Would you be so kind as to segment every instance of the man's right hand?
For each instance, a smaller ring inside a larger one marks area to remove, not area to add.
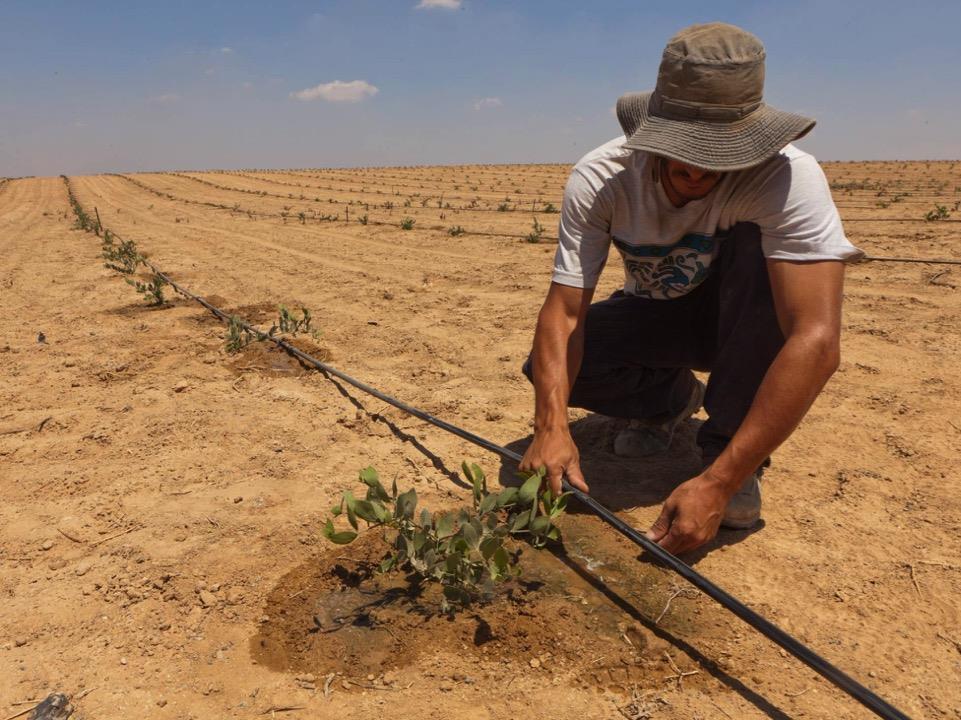
[[[520,465],[521,471],[535,471],[541,467],[546,467],[549,487],[555,496],[562,493],[561,484],[565,475],[572,486],[584,492],[589,492],[589,488],[585,481],[579,465],[579,453],[567,427],[535,431],[534,440],[527,450]]]

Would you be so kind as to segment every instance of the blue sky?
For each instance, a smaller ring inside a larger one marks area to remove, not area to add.
[[[961,158],[961,3],[928,1],[656,2],[545,0],[335,0],[308,2],[70,2],[0,1],[0,176],[161,169],[394,165],[482,162],[570,162],[620,132],[610,109],[621,93],[652,88],[663,44],[675,31],[691,23],[718,20],[739,24],[762,37],[768,52],[766,101],[779,107],[813,115],[820,123],[802,145],[821,159]]]

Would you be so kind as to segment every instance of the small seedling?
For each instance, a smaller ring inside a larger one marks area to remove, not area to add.
[[[379,565],[379,572],[397,570],[411,573],[422,582],[438,582],[443,589],[442,611],[450,614],[478,600],[490,597],[496,583],[518,575],[520,550],[510,547],[513,538],[525,538],[535,547],[543,547],[550,540],[560,540],[560,529],[553,523],[566,507],[568,493],[554,497],[549,489],[540,492],[547,470],[523,474],[524,482],[520,487],[509,487],[497,493],[490,493],[483,470],[475,464],[462,464],[463,473],[473,488],[472,507],[449,512],[433,513],[426,509],[417,510],[418,497],[414,488],[400,494],[394,481],[390,493],[383,487],[375,469],[368,467],[358,477],[368,487],[363,501],[348,491],[331,511],[334,517],[345,514],[352,529],[338,531],[329,517],[322,533],[335,544],[348,544],[357,539],[360,519],[369,525],[393,531],[390,549]]]
[[[545,227],[538,222],[536,216],[533,220],[533,230],[525,238],[528,243],[538,243],[542,237]]]
[[[557,208],[551,203],[547,203],[542,210],[543,213],[558,213]]]
[[[137,290],[151,306],[160,306],[164,304],[164,298],[163,289],[168,283],[158,274],[154,273],[148,282],[142,282],[136,279],[126,278],[126,282]]]
[[[139,265],[143,260],[143,256],[139,254],[135,242],[131,240],[121,240],[118,246],[114,241],[114,236],[110,230],[105,229],[103,233],[101,257],[105,260],[104,267],[128,276],[134,273]]]
[[[409,217],[405,217],[400,224],[401,229],[405,230],[409,230],[413,229],[415,223],[414,219]]]
[[[459,225],[448,228],[447,232],[449,236],[456,237],[464,234],[467,232],[462,226]]]
[[[225,348],[227,352],[232,354],[239,352],[252,342],[256,337],[244,324],[239,318],[232,315],[228,323],[227,334],[225,340]]]
[[[951,216],[947,206],[935,204],[935,209],[930,211],[925,214],[924,219],[929,222],[935,221],[946,220]]]
[[[358,218],[358,222],[362,225],[367,225],[369,221],[368,216],[366,213]]]
[[[270,329],[267,334],[268,337],[274,337],[278,331],[282,334],[295,336],[299,333],[307,334],[316,340],[320,340],[321,332],[311,328],[312,318],[311,312],[307,308],[301,307],[301,317],[297,318],[286,306],[280,306],[278,313],[278,320]]]

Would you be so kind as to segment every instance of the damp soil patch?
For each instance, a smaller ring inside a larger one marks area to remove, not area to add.
[[[435,584],[419,585],[402,573],[379,574],[374,570],[387,549],[379,531],[369,531],[350,546],[337,546],[289,571],[268,596],[261,625],[251,641],[251,653],[257,662],[279,672],[320,676],[333,674],[362,682],[417,663],[418,658],[445,651],[462,657],[469,667],[479,661],[512,662],[574,674],[590,686],[617,689],[662,686],[672,667],[664,652],[671,648],[661,631],[653,632],[650,620],[657,617],[670,593],[670,580],[664,570],[638,560],[638,549],[592,517],[563,518],[564,543],[542,551],[521,545],[520,577],[499,585],[493,597],[449,616],[441,612],[441,589]],[[672,605],[669,632],[692,636],[701,620],[695,599]],[[684,680],[696,685],[703,680],[695,676]]]
[[[252,341],[237,353],[230,355],[227,365],[235,374],[240,375],[250,372],[254,372],[271,377],[299,377],[315,371],[271,341]],[[321,361],[325,361],[331,358],[330,352],[310,341],[302,338],[284,338],[289,344]]]

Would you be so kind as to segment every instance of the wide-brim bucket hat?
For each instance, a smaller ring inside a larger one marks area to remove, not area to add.
[[[813,128],[816,120],[777,109],[763,102],[765,50],[759,38],[742,29],[725,23],[710,23],[686,27],[669,41],[663,53],[655,89],[650,92],[625,94],[617,101],[616,114],[627,139],[624,147],[648,152],[708,170],[724,172],[744,169],[758,165]]]

